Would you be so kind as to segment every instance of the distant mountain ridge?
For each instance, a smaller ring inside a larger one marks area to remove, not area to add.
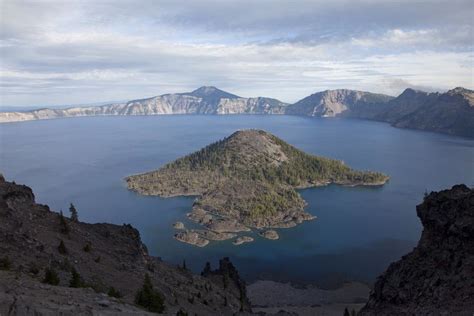
[[[363,91],[350,90],[346,89],[328,90],[310,95],[291,105],[275,99],[263,97],[246,98],[235,95],[211,86],[203,86],[193,91],[185,93],[165,94],[154,97],[98,106],[73,107],[62,109],[40,109],[23,112],[0,112],[0,122],[12,122],[69,117],[108,115],[113,116],[136,115],[193,114],[277,114],[300,115],[316,117],[346,117],[375,120],[390,123],[394,127],[416,129],[474,138],[474,91],[459,87],[444,93],[429,93],[408,88],[397,97]]]
[[[319,117],[352,116],[360,116],[360,112],[369,107],[374,105],[379,106],[393,99],[393,97],[381,94],[377,94],[368,92],[343,89],[338,89],[336,90],[327,90],[313,94],[293,104],[288,107],[286,113],[288,114],[303,115]]]

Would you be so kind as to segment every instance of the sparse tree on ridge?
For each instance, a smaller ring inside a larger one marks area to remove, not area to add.
[[[71,215],[71,220],[75,222],[78,222],[78,213],[75,207],[71,202],[70,204],[70,208],[69,208]]]

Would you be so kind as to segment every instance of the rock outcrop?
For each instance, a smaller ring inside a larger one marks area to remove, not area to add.
[[[393,126],[401,128],[406,128],[430,131],[473,138],[474,138],[474,91],[462,88],[456,88],[442,94],[435,93],[427,95],[425,103],[420,102],[419,107],[414,107],[413,111],[403,116],[396,117],[390,122]]]
[[[333,117],[340,116],[363,117],[372,115],[373,111],[377,110],[377,107],[393,99],[393,97],[381,94],[376,94],[368,92],[342,89],[336,90],[328,90],[316,93],[304,98],[288,107],[286,113],[289,114],[302,115],[318,117]]]
[[[215,270],[212,270],[210,265],[208,262],[201,274],[202,276],[211,280],[215,283],[220,284],[224,288],[228,289],[232,289],[233,296],[238,296],[240,299],[240,311],[247,312],[251,310],[251,305],[247,296],[246,286],[245,282],[241,279],[237,270],[227,257],[219,260],[219,268]]]
[[[418,246],[410,253],[406,255],[399,261],[391,264],[385,273],[378,278],[368,302],[362,311],[360,315],[472,315],[474,311],[474,190],[462,185],[455,185],[451,189],[438,192],[433,192],[425,197],[424,202],[417,206],[417,213],[424,227]]]
[[[221,280],[216,283],[210,278],[194,275],[190,271],[166,263],[155,257],[149,255],[145,246],[141,241],[139,232],[129,225],[91,224],[74,221],[50,210],[48,206],[35,203],[34,193],[29,187],[7,182],[0,176],[0,271],[0,288],[0,314],[7,315],[14,311],[13,315],[40,315],[112,314],[141,315],[146,313],[133,305],[136,292],[143,284],[144,276],[148,274],[155,289],[159,291],[163,297],[167,314],[174,315],[181,309],[191,315],[232,315],[242,309],[242,297],[241,292],[245,292],[244,282],[230,283],[224,287]],[[53,270],[57,276],[58,286],[48,285],[42,283],[48,269]],[[69,288],[73,275],[73,270],[80,275],[75,284],[81,288]],[[112,287],[121,294],[119,299],[107,295]],[[244,305],[244,310],[249,310],[248,305]]]

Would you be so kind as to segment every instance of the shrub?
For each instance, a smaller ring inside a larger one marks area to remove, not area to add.
[[[122,296],[122,294],[117,290],[113,287],[111,286],[108,291],[108,296],[117,298],[121,298]]]
[[[162,296],[159,292],[154,289],[150,278],[148,274],[145,274],[144,284],[140,290],[136,293],[135,300],[135,304],[144,308],[151,312],[160,313],[164,312],[164,300]]]
[[[59,245],[58,247],[58,251],[59,253],[64,255],[68,253],[67,249],[63,241],[64,240],[61,240]]]
[[[83,247],[83,251],[86,252],[90,252],[91,250],[91,245],[92,244],[88,243]]]
[[[59,284],[60,281],[58,276],[56,272],[53,268],[47,268],[45,272],[45,276],[42,282],[46,284],[55,285],[55,286]]]
[[[101,256],[99,256],[95,259],[93,260],[97,263],[100,263],[101,261]]]
[[[0,270],[10,270],[12,265],[10,258],[7,256],[6,256],[0,259]]]
[[[71,270],[72,275],[70,280],[69,285],[72,288],[78,288],[85,287],[85,284],[80,275],[76,270],[77,269],[73,268]]]
[[[176,316],[188,316],[188,313],[184,311],[181,309],[176,313]]]

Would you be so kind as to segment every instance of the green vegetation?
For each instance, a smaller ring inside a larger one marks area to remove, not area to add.
[[[108,296],[117,298],[121,298],[122,296],[122,294],[112,286],[110,287],[109,288],[108,293],[107,291]]]
[[[91,245],[89,242],[83,247],[83,251],[86,252],[90,252],[91,250]]]
[[[74,222],[78,222],[78,213],[75,207],[72,203],[70,203],[70,207],[69,210],[71,214],[71,220]]]
[[[69,285],[72,288],[78,288],[85,287],[85,283],[82,279],[80,275],[76,270],[77,269],[73,268],[72,267],[71,272],[72,275],[70,280]]]
[[[4,257],[0,259],[0,270],[10,270],[12,266],[12,263],[9,257],[8,256],[4,256]]]
[[[68,252],[66,247],[63,241],[64,240],[61,240],[59,245],[58,246],[58,252],[63,255],[66,255]]]
[[[280,147],[281,151],[288,159],[279,164],[271,164],[276,159],[267,154],[257,155],[252,152],[252,164],[245,163],[248,159],[241,154],[239,146],[230,146],[227,141],[233,136],[214,143],[194,153],[177,160],[165,166],[164,170],[198,171],[215,172],[227,177],[238,178],[243,180],[262,181],[272,183],[282,183],[294,186],[299,186],[314,182],[371,183],[385,181],[387,177],[381,173],[356,171],[347,166],[341,161],[307,154],[272,135],[262,131],[258,131],[262,136],[267,137],[269,141]]]
[[[60,281],[58,276],[56,272],[53,268],[50,267],[45,270],[45,276],[42,282],[46,284],[55,285],[55,286],[59,284]]]
[[[332,183],[347,185],[373,185],[382,184],[388,180],[387,176],[379,172],[359,171],[352,169],[341,161],[307,154],[266,132],[257,130],[239,131],[226,138],[218,141],[195,152],[166,165],[159,170],[127,178],[129,188],[145,194],[168,196],[188,194],[201,195],[193,206],[217,212],[226,212],[224,216],[239,214],[238,219],[249,226],[290,210],[303,210],[305,203],[295,189]]]
[[[142,307],[151,312],[158,313],[162,313],[164,310],[164,300],[162,296],[158,291],[154,289],[150,278],[148,274],[145,274],[144,284],[140,290],[136,293],[135,300],[135,304]]]

